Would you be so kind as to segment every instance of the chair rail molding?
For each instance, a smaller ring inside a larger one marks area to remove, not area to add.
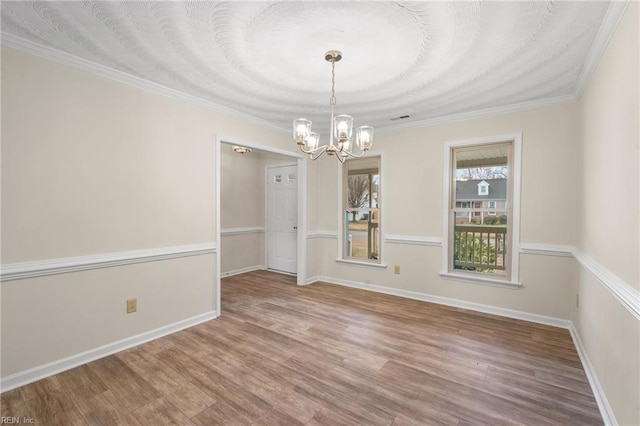
[[[229,235],[249,234],[256,233],[265,233],[265,226],[255,226],[253,227],[246,227],[228,228],[224,228],[219,231],[222,236]]]
[[[386,234],[384,237],[384,242],[389,243],[397,244],[418,245],[427,246],[442,247],[442,237],[428,236],[401,235],[391,234]]]
[[[550,256],[569,257],[573,257],[574,246],[565,245],[545,244],[531,243],[524,243],[520,242],[520,254],[526,254],[541,255]]]
[[[307,232],[307,239],[314,239],[321,238],[336,239],[337,237],[337,232],[335,231],[329,231],[321,230],[319,231],[311,231]]]
[[[582,267],[600,281],[611,293],[636,319],[640,321],[640,292],[632,287],[627,283],[605,267],[593,259],[588,256],[577,248],[574,248],[572,252],[574,257]]]
[[[42,260],[8,264],[2,265],[0,272],[0,281],[8,281],[58,274],[125,265],[138,263],[164,260],[182,257],[195,256],[216,253],[217,249],[216,242],[194,244],[160,248],[97,254],[84,256]]]

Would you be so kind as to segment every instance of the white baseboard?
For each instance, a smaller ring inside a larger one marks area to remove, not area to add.
[[[308,285],[322,280],[322,277],[320,276],[315,276],[311,277],[307,277],[306,281],[304,285]]]
[[[595,370],[588,357],[586,351],[576,330],[573,323],[570,324],[569,331],[583,366],[586,375],[591,387],[605,425],[618,425],[611,407],[609,404],[604,391],[597,377]]]
[[[605,425],[617,425],[616,419],[598,379],[595,370],[590,362],[586,352],[572,321],[568,320],[497,307],[486,305],[410,291],[363,283],[322,276],[308,278],[307,285],[316,282],[324,282],[381,293],[449,306],[511,318],[567,329],[570,333],[586,374],[601,414]]]
[[[241,268],[225,272],[221,272],[220,277],[223,278],[241,274],[250,272],[258,270],[265,270],[267,266],[263,265],[253,265],[255,266],[244,267],[246,268]]]
[[[218,317],[218,311],[212,311],[146,332],[133,336],[59,360],[4,377],[0,378],[0,392],[4,392],[36,381],[59,373],[121,351],[202,323]]]
[[[475,303],[466,301],[410,291],[351,281],[322,276],[314,277],[315,281],[320,281],[350,287],[403,297],[411,299],[434,303],[486,313],[548,325],[564,328],[569,328],[572,323],[568,320],[551,317],[519,311]]]

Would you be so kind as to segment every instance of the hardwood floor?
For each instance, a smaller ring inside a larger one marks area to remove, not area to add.
[[[566,330],[464,310],[321,283],[298,288],[293,277],[262,271],[223,279],[223,315],[217,319],[2,394],[2,416],[32,417],[37,425],[111,425],[115,424],[142,425],[174,424],[185,425],[297,425],[400,425],[603,424],[597,406],[570,336]]]

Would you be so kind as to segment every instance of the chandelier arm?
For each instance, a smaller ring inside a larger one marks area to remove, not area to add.
[[[354,154],[350,152],[344,151],[340,154],[340,155],[345,158],[349,157],[352,158],[361,158],[365,156],[366,152],[367,151],[361,151],[361,153],[359,154]],[[345,155],[342,155],[343,154]]]
[[[310,153],[310,156],[311,160],[315,160],[317,159],[325,153],[328,147],[329,146],[325,145],[317,149]],[[314,155],[315,153],[315,157]]]
[[[314,149],[310,150],[305,149],[304,150],[303,145],[297,145],[299,146],[301,151],[306,154],[313,154],[321,150],[323,150],[323,151],[327,149],[328,145],[324,145]]]

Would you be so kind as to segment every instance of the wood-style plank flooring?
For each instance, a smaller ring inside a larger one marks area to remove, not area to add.
[[[298,288],[293,277],[262,271],[223,279],[223,315],[217,319],[2,394],[2,416],[16,416],[34,419],[36,425],[151,425],[168,424],[189,425],[400,425],[603,424],[597,406],[570,336],[566,330],[454,308],[321,283]]]

